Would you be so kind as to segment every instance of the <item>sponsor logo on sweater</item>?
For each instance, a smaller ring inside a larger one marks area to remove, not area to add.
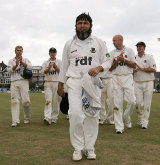
[[[56,70],[54,70],[52,71],[47,74],[52,75],[56,74]]]
[[[91,48],[90,52],[93,53],[97,52],[96,51],[95,48]]]
[[[82,56],[78,57],[76,57],[75,60],[75,66],[78,66],[78,64],[83,65],[91,65],[92,57]]]

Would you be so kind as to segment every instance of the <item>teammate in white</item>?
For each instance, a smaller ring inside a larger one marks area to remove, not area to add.
[[[45,95],[46,104],[45,102],[44,117],[45,115],[44,122],[48,125],[50,125],[52,123],[56,123],[58,118],[59,112],[59,97],[57,93],[58,85],[58,76],[59,74],[61,61],[57,59],[56,58],[57,50],[53,47],[49,49],[49,54],[50,58],[46,61],[45,60],[42,66],[42,73],[46,74],[44,79],[45,81],[44,85]],[[53,112],[52,109],[52,98],[53,100]]]
[[[131,120],[131,116],[135,106],[135,95],[134,91],[133,74],[133,67],[134,69],[136,65],[135,62],[135,55],[132,49],[128,48],[123,45],[123,37],[120,35],[115,35],[113,38],[113,43],[116,49],[112,50],[110,54],[113,59],[113,62],[110,71],[112,71],[113,75],[114,96],[114,114],[115,128],[117,133],[121,133],[124,131],[123,114],[123,101],[124,99],[127,103],[126,109],[124,113],[124,118],[126,122],[126,126],[127,128],[131,128],[132,127]]]
[[[102,107],[99,114],[100,119],[99,123],[102,124],[108,123],[110,124],[114,124],[114,119],[113,110],[114,106],[113,99],[113,86],[112,75],[111,71],[107,70],[109,71],[104,71],[101,76],[104,87],[102,90],[101,101]],[[108,109],[107,107],[107,112],[106,114],[106,109],[105,104],[106,98],[107,96],[107,103]],[[109,57],[110,57],[110,54],[106,55]]]
[[[16,127],[20,122],[19,116],[20,112],[20,97],[22,98],[22,102],[24,113],[24,123],[27,124],[29,123],[30,119],[30,109],[31,111],[30,102],[30,98],[28,93],[29,91],[29,84],[28,80],[23,78],[22,76],[24,68],[26,68],[30,70],[32,70],[32,66],[30,61],[26,58],[22,58],[23,48],[22,46],[16,46],[15,51],[16,57],[15,57],[8,62],[8,72],[11,73],[11,88],[10,86],[11,92],[11,105],[12,123],[11,127]]]
[[[154,59],[153,56],[145,53],[146,44],[143,42],[138,42],[136,45],[138,54],[136,57],[136,68],[134,71],[135,90],[136,97],[136,101],[138,108],[137,115],[138,113],[138,120],[137,124],[143,126],[141,127],[145,129],[148,128],[149,119],[150,113],[151,104],[153,91],[153,86],[155,78],[154,73],[155,71],[156,73],[156,64]]]
[[[82,159],[82,150],[84,150],[87,157],[87,159],[96,159],[96,155],[94,151],[94,146],[97,138],[98,132],[98,123],[99,125],[98,118],[100,116],[93,117],[87,116],[82,109],[82,90],[81,77],[80,72],[88,70],[88,74],[91,76],[95,76],[106,68],[111,66],[111,61],[107,61],[106,55],[108,52],[106,45],[103,41],[91,35],[92,25],[92,20],[90,16],[84,13],[83,13],[76,18],[76,35],[70,40],[66,43],[64,49],[62,59],[62,63],[60,72],[59,76],[58,93],[60,96],[64,96],[63,84],[66,82],[68,89],[69,106],[69,110],[68,115],[69,113],[70,131],[70,137],[71,143],[74,148],[73,157],[73,161],[77,161]]]

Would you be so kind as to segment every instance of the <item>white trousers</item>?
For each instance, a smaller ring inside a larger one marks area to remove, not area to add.
[[[149,121],[150,111],[152,98],[153,90],[153,81],[149,81],[145,82],[135,82],[135,87],[136,101],[138,108],[137,115],[138,113],[138,120],[141,121],[142,125],[147,126]]]
[[[29,84],[28,80],[27,80],[23,79],[25,80],[20,80],[11,82],[11,109],[12,119],[12,123],[20,123],[19,114],[20,116],[20,98],[22,98],[22,102],[24,113],[24,120],[30,120],[30,113],[31,109],[30,104],[29,90]]]
[[[94,117],[90,117],[85,115],[83,110],[82,109],[82,87],[81,80],[79,79],[73,78],[69,78],[66,83],[66,84],[68,88],[69,108],[69,113],[68,111],[69,116],[70,128],[70,138],[72,146],[77,150],[81,150],[86,149],[86,150],[93,149],[97,138],[98,132],[98,116]]]
[[[112,78],[105,78],[107,79],[102,79],[102,80],[104,87],[102,90],[101,99],[101,101],[102,107],[101,107],[99,115],[100,119],[104,121],[107,120],[109,123],[114,121],[113,112],[114,105],[113,100],[113,85]],[[106,96],[107,98],[107,102],[108,110],[106,114],[106,111],[105,103],[106,101]]]
[[[59,97],[57,93],[58,86],[58,82],[45,82],[44,87],[45,95],[45,99],[46,103],[45,104],[44,115],[46,119],[50,120],[54,119],[52,120],[56,120],[58,119],[59,111]],[[52,109],[52,98],[53,100],[53,112]]]
[[[124,130],[123,115],[123,101],[125,101],[127,102],[126,109],[124,112],[124,118],[127,124],[131,122],[131,116],[133,112],[135,105],[136,102],[134,88],[133,75],[131,74],[128,75],[114,75],[113,78],[114,96],[114,113],[115,129],[118,130],[116,129]]]

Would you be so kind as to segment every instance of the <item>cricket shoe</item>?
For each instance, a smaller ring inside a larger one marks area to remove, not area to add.
[[[46,125],[51,125],[51,121],[50,121],[45,118],[43,119],[45,120],[43,120]]]
[[[52,123],[55,124],[57,123],[57,119],[52,119]]]
[[[108,122],[110,125],[114,125],[116,123],[112,120],[108,120]]]
[[[66,119],[69,120],[69,115],[66,115]]]
[[[87,159],[91,160],[95,160],[96,159],[96,155],[94,151],[94,149],[89,149],[91,150],[85,150],[85,152],[84,153],[87,158]]]
[[[74,161],[78,161],[82,159],[82,155],[81,150],[74,150],[73,155],[73,159]]]
[[[130,129],[131,127],[132,129],[132,123],[130,122],[128,123],[126,123],[126,127]]]
[[[106,124],[108,122],[105,120],[99,120],[99,124],[102,125]]]
[[[24,120],[24,124],[29,124],[31,122],[28,120]]]
[[[142,123],[139,119],[137,122],[137,125],[141,126],[142,124]]]
[[[11,127],[17,127],[17,123],[13,123],[12,122]]]
[[[120,129],[116,129],[116,133],[118,134],[122,134],[123,132],[124,131]]]
[[[147,129],[149,127],[147,125],[143,125],[142,123],[142,129]]]

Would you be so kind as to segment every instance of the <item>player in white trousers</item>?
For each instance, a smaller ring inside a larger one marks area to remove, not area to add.
[[[74,148],[73,157],[73,161],[77,161],[82,159],[82,150],[84,150],[87,157],[87,159],[96,159],[96,155],[94,151],[94,146],[97,138],[98,132],[98,123],[99,125],[98,118],[100,116],[93,117],[87,116],[82,109],[82,87],[80,71],[84,71],[89,70],[88,73],[91,76],[95,76],[106,68],[110,68],[111,62],[105,57],[108,52],[107,47],[103,41],[91,35],[92,25],[92,19],[88,14],[82,13],[76,19],[76,35],[70,40],[66,43],[63,51],[62,62],[61,68],[59,76],[58,93],[60,96],[64,96],[63,84],[66,82],[68,89],[69,106],[69,110],[68,115],[69,113],[70,131],[70,137],[71,143]]]
[[[19,116],[20,114],[20,98],[22,98],[22,102],[24,113],[24,123],[27,124],[30,122],[30,111],[31,109],[30,104],[29,89],[29,82],[28,80],[23,78],[23,72],[24,68],[31,70],[32,70],[32,66],[30,61],[26,58],[22,58],[23,48],[22,46],[16,46],[15,51],[16,57],[15,57],[8,62],[8,67],[7,69],[10,74],[11,72],[11,88],[10,86],[11,92],[11,105],[12,123],[11,127],[16,127],[20,122]]]
[[[99,123],[102,124],[108,123],[110,124],[114,124],[114,116],[113,111],[114,107],[113,96],[113,86],[112,75],[111,71],[107,71],[102,73],[104,74],[101,76],[104,87],[102,90],[101,101],[102,107],[99,114],[100,119]],[[106,96],[107,98],[107,114],[106,111],[106,105],[105,107],[106,100]],[[108,55],[110,56],[109,53]]]
[[[136,57],[136,63],[137,65],[135,70],[134,71],[135,90],[137,107],[138,107],[137,114],[138,116],[138,120],[137,124],[143,126],[141,127],[145,129],[148,128],[149,120],[151,105],[153,90],[153,86],[155,78],[154,73],[155,71],[156,73],[156,64],[154,59],[153,56],[145,53],[146,44],[143,42],[138,42],[136,45],[138,54]]]
[[[56,58],[57,50],[53,47],[49,49],[49,54],[50,58],[42,64],[42,73],[46,74],[45,75],[44,81],[45,80],[44,86],[45,96],[46,104],[45,102],[44,117],[45,115],[44,122],[48,125],[50,125],[52,123],[56,123],[58,118],[59,112],[59,97],[57,93],[58,85],[58,76],[59,74],[61,61],[57,59]],[[53,112],[52,109],[52,99],[53,101]]]
[[[113,43],[116,49],[110,52],[110,55],[113,60],[112,67],[111,65],[110,71],[112,71],[113,76],[114,96],[114,114],[115,128],[117,133],[122,133],[124,130],[123,116],[125,118],[127,128],[131,128],[132,127],[131,120],[131,116],[135,106],[135,95],[134,90],[133,73],[133,69],[136,65],[135,60],[135,55],[132,49],[128,48],[123,45],[123,37],[120,35],[115,35],[113,38]],[[124,99],[127,103],[126,109],[124,112],[124,116],[123,113],[123,103]]]

